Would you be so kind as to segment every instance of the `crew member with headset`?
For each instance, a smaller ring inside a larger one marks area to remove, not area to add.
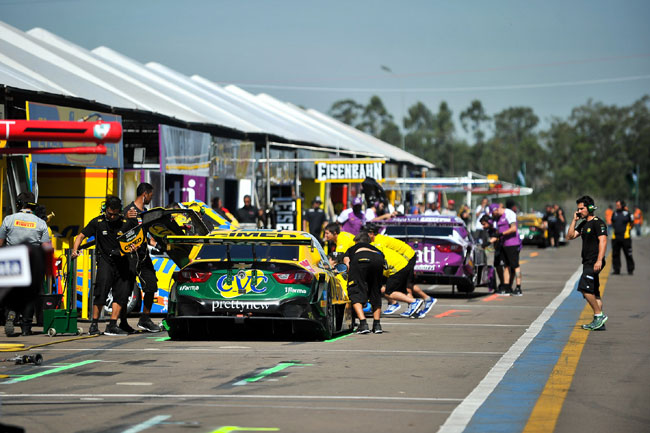
[[[607,245],[607,228],[605,222],[594,215],[596,208],[593,198],[589,196],[583,196],[576,200],[577,210],[572,220],[567,233],[567,240],[572,240],[581,237],[582,241],[582,256],[583,273],[578,284],[577,290],[581,293],[593,311],[595,317],[591,323],[582,325],[582,329],[594,331],[600,329],[605,329],[605,323],[608,319],[607,315],[603,313],[603,304],[600,291],[599,274],[605,266],[605,256]],[[578,224],[578,220],[583,220]]]
[[[136,251],[137,260],[135,272],[139,280],[144,294],[143,299],[143,310],[136,327],[148,332],[158,332],[160,329],[150,318],[151,311],[155,295],[158,290],[156,272],[148,249],[146,245]],[[141,214],[147,211],[146,205],[150,204],[154,193],[154,187],[148,183],[140,183],[136,189],[137,198],[123,209],[127,218],[135,220],[138,224],[142,224]],[[135,332],[126,321],[126,309],[122,313],[122,320],[121,327],[129,332]],[[156,241],[150,240],[154,246]]]
[[[612,260],[613,274],[620,274],[621,266],[620,253],[622,249],[626,260],[627,271],[629,275],[633,274],[635,266],[634,260],[632,254],[632,246],[631,231],[634,224],[634,220],[632,214],[626,209],[626,203],[622,200],[616,201],[616,209],[611,217],[613,230],[612,237]]]
[[[33,212],[37,205],[34,194],[30,192],[21,192],[17,198],[17,206],[19,211],[4,218],[0,230],[0,246],[13,246],[21,244],[28,244],[34,246],[42,246],[51,248],[51,241],[46,222],[37,216]],[[43,279],[36,277],[29,288],[14,289],[8,296],[7,303],[9,309],[5,323],[5,332],[8,337],[14,334],[14,323],[17,311],[22,314],[22,321],[21,328],[23,337],[31,334],[34,311],[34,302],[39,293],[39,289],[42,289]],[[33,254],[30,253],[30,261]]]
[[[118,237],[130,229],[137,226],[137,221],[125,219],[122,214],[122,203],[119,197],[108,195],[102,209],[102,214],[92,219],[81,231],[75,239],[72,251],[72,258],[80,256],[79,248],[84,238],[95,237],[96,243],[97,269],[94,286],[93,311],[93,317],[88,333],[92,335],[99,335],[98,322],[101,310],[105,304],[108,294],[111,289],[113,298],[111,316],[105,330],[104,334],[117,336],[128,335],[128,331],[117,326],[117,321],[120,316],[121,309],[125,308],[135,280],[135,276],[131,267],[127,256],[121,254]]]

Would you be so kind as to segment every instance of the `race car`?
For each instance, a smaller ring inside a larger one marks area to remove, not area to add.
[[[231,337],[236,334],[254,332],[261,336],[266,336],[289,333],[297,337],[314,336],[326,339],[339,332],[352,330],[353,316],[350,302],[318,241],[307,232],[276,230],[240,230],[208,229],[198,214],[191,209],[155,209],[143,214],[143,226],[163,248],[180,270],[174,272],[165,325],[172,339],[194,339]]]
[[[417,255],[416,264],[414,269],[416,281],[429,284],[453,285],[461,292],[470,293],[474,291],[476,286],[486,286],[493,290],[496,286],[494,267],[488,265],[485,251],[473,239],[467,230],[463,220],[455,216],[430,216],[408,215],[394,218],[378,223],[384,227],[383,234],[400,239],[408,243],[415,251]]]
[[[528,214],[524,214],[517,217],[518,229],[520,238],[523,244],[531,244],[536,245],[541,248],[545,248],[548,244],[548,231],[545,225],[545,223],[539,215],[532,213]]]

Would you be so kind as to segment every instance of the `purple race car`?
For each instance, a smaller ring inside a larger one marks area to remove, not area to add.
[[[485,252],[482,247],[477,244],[468,232],[464,222],[460,218],[453,216],[429,216],[409,215],[394,218],[384,221],[378,224],[384,227],[383,234],[397,238],[407,243],[416,251],[417,257],[415,268],[416,281],[431,284],[449,284],[456,287],[459,291],[469,293],[474,291],[475,287],[486,286],[493,290],[497,287],[494,268],[488,265]]]

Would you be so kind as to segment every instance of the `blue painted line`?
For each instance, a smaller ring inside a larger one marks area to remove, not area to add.
[[[572,292],[562,303],[504,377],[500,383],[476,412],[464,431],[466,433],[506,433],[519,432],[523,430],[534,407],[576,324],[585,304],[583,297],[576,289],[577,281]]]

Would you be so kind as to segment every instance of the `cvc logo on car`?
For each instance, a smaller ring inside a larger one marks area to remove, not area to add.
[[[228,283],[228,275],[222,275],[217,281],[217,288],[222,296],[226,298],[233,298],[250,293],[266,293],[267,287],[262,285],[268,282],[268,276],[260,275],[253,276],[254,270],[241,270]]]

